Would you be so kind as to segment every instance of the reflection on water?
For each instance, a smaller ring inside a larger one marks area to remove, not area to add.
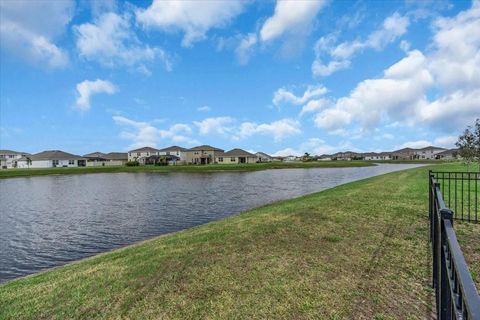
[[[380,174],[417,166],[409,164],[384,164],[373,167],[349,168],[287,169],[252,172],[192,173],[131,173],[71,175],[0,179],[0,282],[63,264],[154,236],[176,231],[218,219],[277,200],[295,197],[318,191],[344,183]]]

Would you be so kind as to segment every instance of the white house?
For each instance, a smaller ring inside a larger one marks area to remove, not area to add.
[[[168,156],[169,155],[174,156],[179,158],[181,163],[186,163],[187,161],[187,153],[189,150],[185,148],[177,146],[169,146],[171,147],[164,148],[159,150],[159,155],[164,155]]]
[[[161,150],[150,147],[145,147],[137,149],[128,151],[128,161],[139,161],[143,158],[146,158],[153,155],[160,155],[160,151]]]
[[[365,153],[361,155],[363,155],[363,159],[366,160],[372,161],[373,160],[383,160],[381,155],[379,153],[371,152],[369,153]]]
[[[86,159],[79,156],[68,153],[58,150],[51,150],[45,151],[35,154],[25,156],[17,160],[17,168],[41,168],[64,167],[77,167],[86,165]]]
[[[261,152],[257,152],[255,155],[257,157],[257,161],[260,162],[270,162],[274,159],[271,156],[265,153]]]
[[[6,169],[13,168],[17,167],[17,161],[21,158],[30,154],[25,152],[20,152],[9,150],[0,150],[0,168],[2,169]]]
[[[287,155],[289,156],[285,156],[283,159],[284,162],[292,162],[296,161],[298,157],[293,155]]]

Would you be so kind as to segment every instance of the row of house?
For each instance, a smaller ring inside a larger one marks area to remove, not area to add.
[[[64,167],[79,167],[102,166],[124,165],[128,161],[127,157],[127,153],[114,152],[105,154],[100,152],[93,153],[82,156],[72,154],[59,150],[50,150],[44,151],[34,154],[9,150],[0,150],[0,168],[4,169],[15,168],[41,168]]]
[[[207,145],[201,145],[188,149],[177,146],[173,146],[162,149],[158,149],[150,147],[145,147],[129,151],[128,152],[128,161],[132,162],[135,161],[141,164],[148,164],[160,157],[166,157],[169,163],[174,164],[189,164],[206,165],[215,163],[216,164],[243,164],[254,163],[258,161],[258,159],[256,155],[241,149],[237,148],[228,151]]]
[[[260,162],[282,161],[287,162],[304,160],[304,157],[291,156],[281,157],[274,157],[262,152],[253,153],[237,148],[228,151],[208,145],[202,145],[188,149],[178,146],[173,146],[161,149],[147,147],[131,150],[126,153],[116,152],[107,153],[95,152],[80,156],[57,150],[49,150],[34,154],[9,150],[0,150],[0,168],[35,168],[117,166],[124,165],[128,162],[137,162],[141,165],[155,164],[161,161],[165,161],[169,164],[194,164],[198,165],[219,164],[246,164]],[[390,152],[376,152],[360,153],[349,151],[312,157],[310,159],[319,161],[338,160],[368,160],[372,161],[389,160],[412,160],[435,159],[448,160],[457,159],[459,155],[458,149],[447,149],[431,146],[419,149],[405,148]]]
[[[377,153],[373,152],[363,153],[351,152],[353,151],[340,152],[329,155],[323,155],[319,157],[319,160],[392,160],[448,160],[457,159],[459,156],[459,149],[448,149],[432,146],[416,149],[412,148],[405,148],[389,152],[383,152]]]

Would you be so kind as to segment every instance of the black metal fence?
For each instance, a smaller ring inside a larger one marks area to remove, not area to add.
[[[480,222],[480,203],[480,172],[435,172],[431,171],[430,173],[440,185],[441,193],[447,207],[453,210],[455,219],[473,222]]]
[[[433,266],[433,286],[435,289],[436,301],[437,319],[441,320],[450,319],[480,319],[480,297],[477,291],[456,236],[453,226],[454,211],[448,208],[445,203],[444,198],[445,193],[436,177],[443,173],[437,172],[430,172],[429,177],[429,203],[430,235],[432,244]],[[444,174],[449,175],[446,171]]]

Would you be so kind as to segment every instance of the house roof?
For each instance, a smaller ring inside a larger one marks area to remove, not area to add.
[[[104,159],[106,158],[106,154],[101,152],[100,152],[96,151],[98,152],[88,153],[90,154],[86,154],[82,157],[89,158],[104,158]]]
[[[449,149],[438,153],[438,155],[444,155],[458,153],[459,151],[459,149],[457,148],[452,148],[454,149]]]
[[[157,152],[161,150],[151,147],[147,146],[145,147],[144,147],[128,151],[129,152]]]
[[[444,148],[432,146],[428,146],[423,148],[417,149],[419,151],[434,150],[447,150]]]
[[[255,157],[255,155],[244,150],[242,149],[236,148],[222,154],[225,156],[230,157]]]
[[[115,152],[111,152],[105,155],[105,157],[106,159],[111,160],[126,160],[128,159],[128,155],[127,153]]]
[[[222,152],[225,150],[217,148],[216,148],[209,145],[201,145],[192,148],[188,150],[191,151],[203,151],[201,150],[210,151],[218,151]]]
[[[46,160],[84,160],[84,158],[80,156],[64,152],[65,151],[57,150],[48,150],[36,154],[30,155],[28,158],[33,161]],[[23,157],[19,159],[19,161],[23,160],[27,160],[27,157]]]
[[[17,151],[2,149],[4,150],[0,150],[0,155],[6,154],[13,155],[29,155],[29,153],[25,152],[17,152]]]
[[[273,157],[263,152],[257,152],[256,155],[259,156],[268,158],[272,158]]]
[[[394,153],[411,153],[416,151],[416,149],[410,148],[404,148],[397,150],[391,152]]]
[[[173,145],[175,146],[172,146],[158,150],[164,152],[174,151],[178,151],[185,152],[189,150],[187,149],[179,146]]]

